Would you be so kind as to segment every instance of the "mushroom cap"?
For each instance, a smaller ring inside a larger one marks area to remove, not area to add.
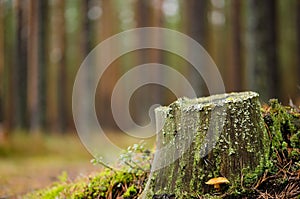
[[[223,177],[216,177],[218,178],[213,178],[209,180],[206,182],[205,183],[209,185],[221,184],[226,183],[230,183],[227,178]]]

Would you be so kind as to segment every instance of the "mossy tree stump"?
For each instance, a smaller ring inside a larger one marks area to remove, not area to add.
[[[175,194],[177,198],[192,198],[197,196],[216,192],[213,187],[205,184],[205,182],[214,177],[226,177],[231,183],[217,192],[234,191],[249,188],[254,185],[259,175],[263,174],[264,168],[268,163],[269,147],[269,141],[261,113],[261,107],[258,98],[258,94],[254,92],[242,92],[240,93],[234,93],[217,95],[196,99],[180,99],[173,103],[167,107],[160,107],[156,109],[156,120],[162,123],[162,127],[157,137],[156,151],[149,180],[146,188],[147,198],[152,198],[154,194]]]

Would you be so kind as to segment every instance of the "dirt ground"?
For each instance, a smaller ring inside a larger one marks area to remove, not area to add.
[[[100,166],[94,166],[89,161],[94,158],[87,152],[76,133],[71,133],[63,135],[52,135],[30,136],[26,134],[13,134],[10,140],[2,141],[0,144],[0,199],[13,198],[21,198],[19,196],[37,189],[44,188],[52,184],[53,182],[58,181],[58,176],[62,174],[65,170],[72,181],[77,177],[86,176],[102,169]],[[120,146],[126,148],[134,143],[139,143],[135,140],[131,140],[126,137],[120,137],[120,134],[112,133],[109,136],[114,143],[120,144]]]
[[[101,167],[92,165],[89,161],[93,158],[82,145],[78,137],[73,134],[50,136],[44,136],[46,135],[32,137],[27,134],[17,134],[4,142],[0,143],[0,199],[13,198],[21,198],[20,195],[42,188],[49,186],[54,182],[59,180],[58,178],[64,171],[66,171],[71,181],[77,177],[89,175],[89,174],[102,169]]]
[[[19,198],[18,196],[22,195],[26,193],[34,191],[34,190],[46,187],[52,184],[53,182],[58,181],[57,177],[66,171],[70,179],[73,180],[77,177],[88,175],[94,171],[98,171],[102,168],[100,168],[91,164],[88,159],[84,160],[66,160],[56,156],[50,156],[46,157],[25,158],[21,159],[13,159],[1,158],[0,161],[1,162],[0,167],[0,198]]]

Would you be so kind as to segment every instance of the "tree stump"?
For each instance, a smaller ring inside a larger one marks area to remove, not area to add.
[[[263,172],[269,158],[269,139],[266,131],[261,113],[261,108],[257,93],[253,92],[242,92],[238,93],[222,94],[196,99],[188,99],[184,98],[178,100],[167,107],[160,107],[156,109],[156,119],[162,127],[157,136],[156,149],[155,155],[149,180],[146,187],[146,198],[154,198],[159,196],[175,194],[176,198],[191,198],[215,192],[221,193],[227,191],[241,190],[253,186],[258,178]],[[230,184],[222,186],[220,190],[215,190],[213,186],[204,183],[210,179],[215,177],[226,177],[230,182]]]

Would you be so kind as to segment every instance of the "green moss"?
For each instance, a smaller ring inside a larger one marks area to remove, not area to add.
[[[137,191],[136,187],[133,185],[134,179],[138,179],[140,177],[130,173],[118,172],[113,172],[108,169],[91,178],[87,181],[82,181],[74,182],[70,184],[63,183],[61,182],[54,186],[50,188],[44,189],[28,195],[24,198],[40,198],[45,199],[68,198],[72,198],[76,199],[85,198],[106,198],[108,191],[112,189],[116,189],[120,188],[125,185],[129,185],[129,187],[124,194],[136,195]]]
[[[148,176],[148,171],[145,169],[150,168],[149,157],[152,155],[149,150],[145,149],[143,144],[140,143],[128,148],[124,153],[130,152],[130,154],[124,154],[121,159],[121,162],[124,161],[131,164],[131,168],[128,167],[128,164],[125,165],[117,171],[110,168],[106,168],[101,172],[94,176],[89,177],[80,179],[74,182],[69,182],[67,173],[63,172],[59,177],[59,182],[54,183],[51,187],[28,194],[23,198],[33,199],[37,198],[48,199],[58,199],[62,198],[81,199],[96,198],[103,199],[107,198],[110,194],[114,196],[115,193],[122,194],[123,192],[124,198],[131,198],[139,192],[144,188],[144,184]],[[135,166],[133,166],[135,162],[132,160],[141,161]],[[102,160],[100,160],[93,161],[97,163]],[[129,170],[134,172],[126,172]],[[124,188],[128,186],[128,189]],[[103,165],[102,163],[99,164]]]
[[[248,172],[249,168],[244,168],[242,174],[243,172],[243,186],[248,187],[254,187],[261,176],[262,172],[265,171],[272,174],[276,173],[278,171],[278,167],[276,166],[278,154],[284,154],[288,157],[294,159],[298,159],[300,154],[299,153],[299,138],[297,133],[300,129],[295,125],[296,121],[300,121],[300,117],[292,111],[290,107],[285,107],[281,105],[277,100],[270,100],[270,106],[268,110],[262,109],[264,120],[265,123],[260,126],[266,125],[269,136],[264,139],[263,143],[266,144],[266,148],[270,148],[270,151],[260,155],[265,157],[261,157],[261,161],[259,165],[254,172]]]
[[[135,186],[134,185],[130,185],[132,186],[128,187],[126,191],[123,195],[123,196],[125,199],[131,197],[135,196],[137,194],[137,190]]]
[[[202,196],[204,197],[202,198],[207,199],[220,199],[223,197],[219,196],[216,196],[208,194],[206,194]]]
[[[277,173],[278,168],[273,165],[278,161],[278,154],[281,154],[286,157],[291,158],[291,160],[296,161],[300,160],[300,154],[299,150],[300,146],[300,114],[292,108],[283,106],[275,98],[270,101],[270,106],[267,110],[263,110],[265,122],[268,128],[269,133],[271,137],[271,162],[274,164],[270,164],[268,169],[272,173]]]
[[[290,139],[291,145],[293,148],[300,148],[300,130],[298,130],[297,133],[296,133],[292,135],[291,135]]]
[[[58,186],[54,186],[54,187],[43,190],[41,190],[37,192],[29,194],[23,198],[33,198],[50,199],[56,199],[60,194],[66,187],[65,185],[56,185]]]

